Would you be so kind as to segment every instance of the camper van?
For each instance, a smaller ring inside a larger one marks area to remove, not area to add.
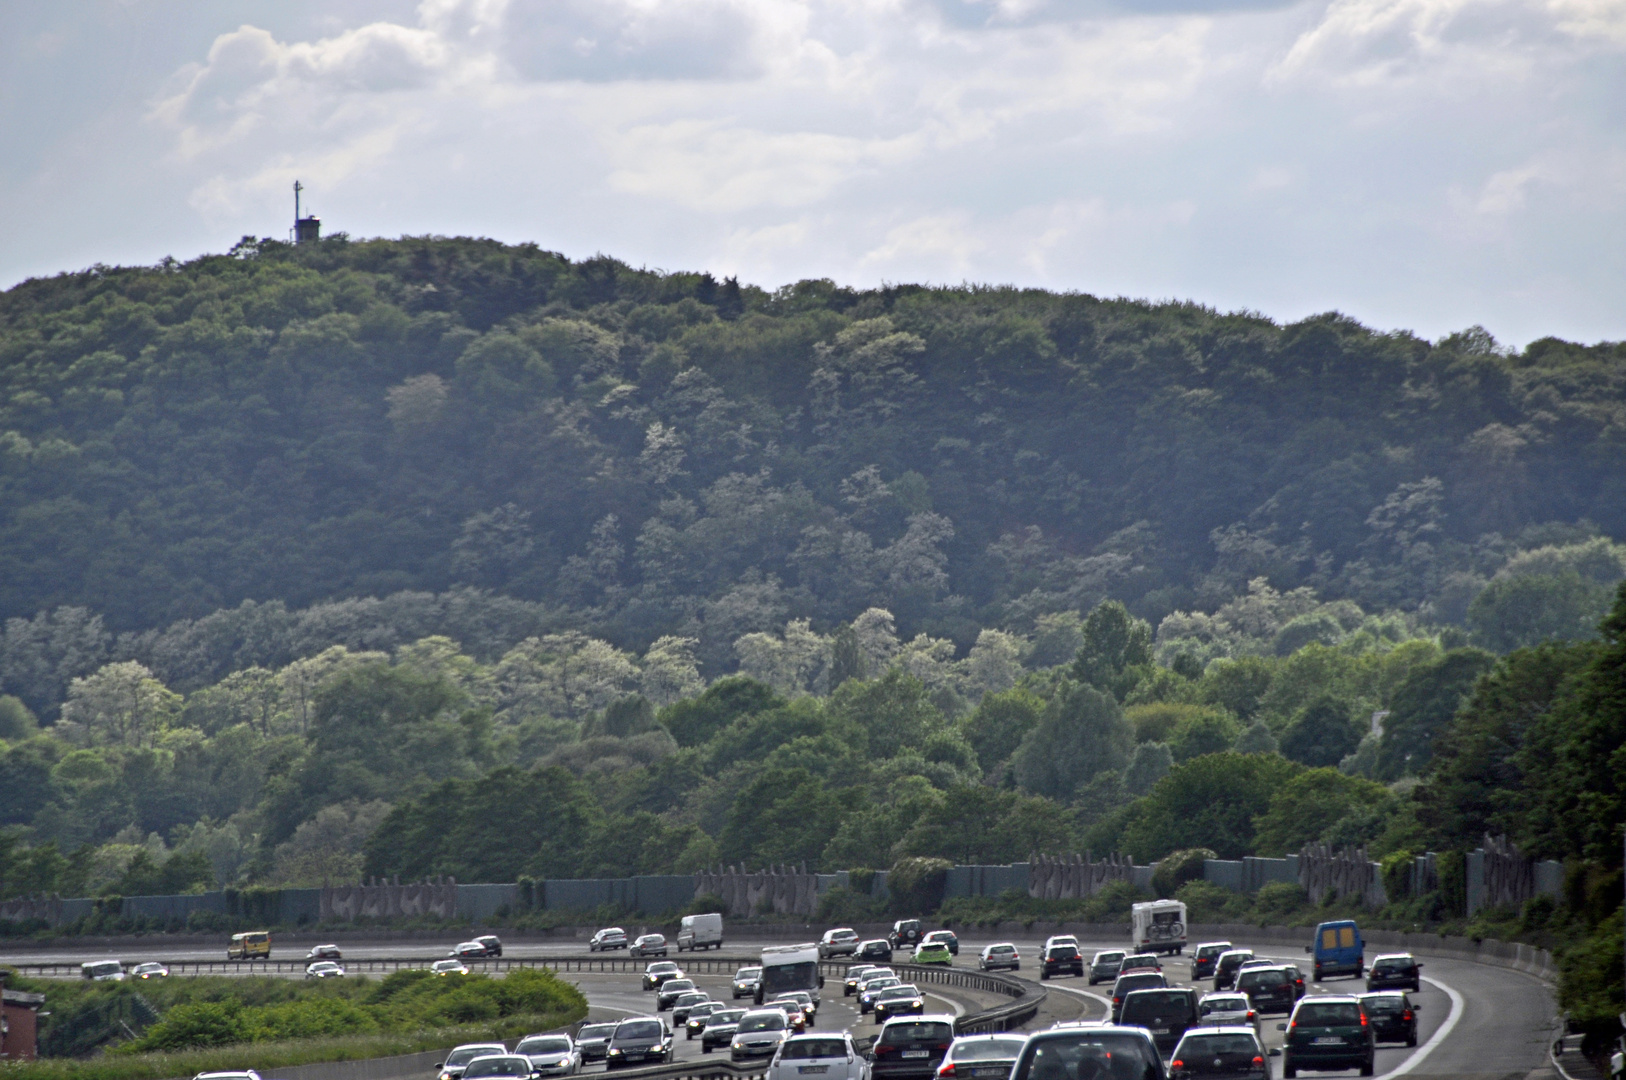
[[[1132,904],[1132,944],[1134,952],[1180,954],[1187,945],[1186,935],[1187,909],[1183,902],[1165,899]]]
[[[682,917],[680,928],[677,938],[677,948],[679,952],[704,948],[721,948],[723,944],[723,928],[722,915],[717,913],[690,915]]]
[[[820,957],[817,944],[810,942],[796,945],[765,947],[762,952],[762,972],[755,989],[754,1000],[758,1005],[792,991],[807,991],[811,996],[816,1008],[819,1001],[819,990],[824,981],[819,972]]]

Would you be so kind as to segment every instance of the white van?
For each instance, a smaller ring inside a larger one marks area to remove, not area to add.
[[[683,916],[679,932],[677,936],[677,948],[679,952],[704,948],[721,948],[723,944],[723,928],[722,915],[718,913]]]
[[[1186,946],[1187,907],[1183,902],[1165,899],[1132,904],[1132,951],[1143,953],[1165,953],[1180,954]]]
[[[105,960],[83,963],[81,966],[82,976],[86,979],[94,981],[123,981],[126,977],[125,967],[119,960]]]

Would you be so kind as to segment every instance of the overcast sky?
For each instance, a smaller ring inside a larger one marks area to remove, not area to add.
[[[1477,323],[1514,346],[1548,334],[1586,341],[1626,337],[1626,0],[494,0],[77,0],[59,4],[10,1],[0,11],[0,286],[59,271],[224,251],[243,234],[286,236],[296,177],[327,228],[356,236],[481,235],[666,269],[710,269],[770,288],[810,276],[849,282],[1013,283],[1259,311],[1283,322],[1335,308],[1382,329],[1408,328],[1431,338]]]

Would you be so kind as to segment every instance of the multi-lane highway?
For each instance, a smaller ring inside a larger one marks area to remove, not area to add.
[[[1463,961],[1426,957],[1423,990],[1413,996],[1419,1007],[1419,1047],[1379,1046],[1378,1075],[1483,1080],[1550,1075],[1547,1052],[1557,1021],[1550,989],[1530,976],[1505,969]],[[0,950],[0,963],[74,963],[115,957],[130,964],[144,960],[215,960],[223,956],[223,946],[170,947],[155,945],[115,949],[31,947]],[[610,1019],[653,1010],[652,995],[641,991],[635,973],[569,975],[586,993],[595,1018]],[[1063,978],[1044,983],[1051,991],[1049,1003],[1035,1022],[1041,1026],[1064,1019],[1100,1019],[1106,1014],[1109,985],[1090,987],[1083,979]],[[342,942],[346,954],[357,956],[436,959],[455,943],[450,936],[443,947],[420,941]],[[827,1029],[851,1028],[858,1035],[872,1034],[875,1029],[833,982],[824,995],[817,1026]],[[511,940],[504,942],[507,959],[586,955],[585,942]],[[993,998],[966,991],[930,987],[928,1008],[949,1013],[973,1012],[997,1003]],[[974,966],[979,949],[993,939],[971,932],[962,936],[957,966]],[[1309,984],[1312,994],[1353,993],[1365,988],[1360,980],[1341,979]],[[696,975],[696,984],[716,998],[729,1000],[728,977],[721,975]],[[745,956],[782,941],[734,939],[727,942],[726,955]],[[1189,984],[1187,957],[1169,957],[1164,970],[1171,983]],[[1258,946],[1258,955],[1306,965],[1304,956],[1282,946]],[[275,954],[278,959],[297,959],[312,943],[304,940],[279,942]],[[1086,956],[1098,949],[1123,948],[1122,940],[1102,938],[1080,938]],[[1268,1044],[1280,1046],[1281,1035],[1274,1026],[1286,1017],[1266,1017],[1262,1028]],[[1024,958],[1036,958],[1042,940],[1015,938]],[[679,1034],[679,1056],[699,1056],[698,1040],[688,1044]],[[1036,980],[1037,973],[1030,964],[1019,975]]]

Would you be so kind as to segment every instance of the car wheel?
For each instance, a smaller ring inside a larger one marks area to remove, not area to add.
[[[1044,981],[1048,980],[1049,976],[1048,972],[1042,970],[1040,974],[1040,980]]]
[[[1415,1031],[1408,1035],[1406,1042],[1406,1047],[1416,1047],[1418,1042],[1417,1036]]]
[[[708,1045],[703,1043],[702,1048],[702,1054],[709,1054],[711,1051],[711,1047]]]
[[[1283,1080],[1294,1080],[1297,1075],[1297,1070],[1295,1066],[1284,1061],[1282,1072]]]
[[[1361,1064],[1359,1074],[1365,1077],[1369,1077],[1375,1075],[1375,1062],[1372,1058]]]

